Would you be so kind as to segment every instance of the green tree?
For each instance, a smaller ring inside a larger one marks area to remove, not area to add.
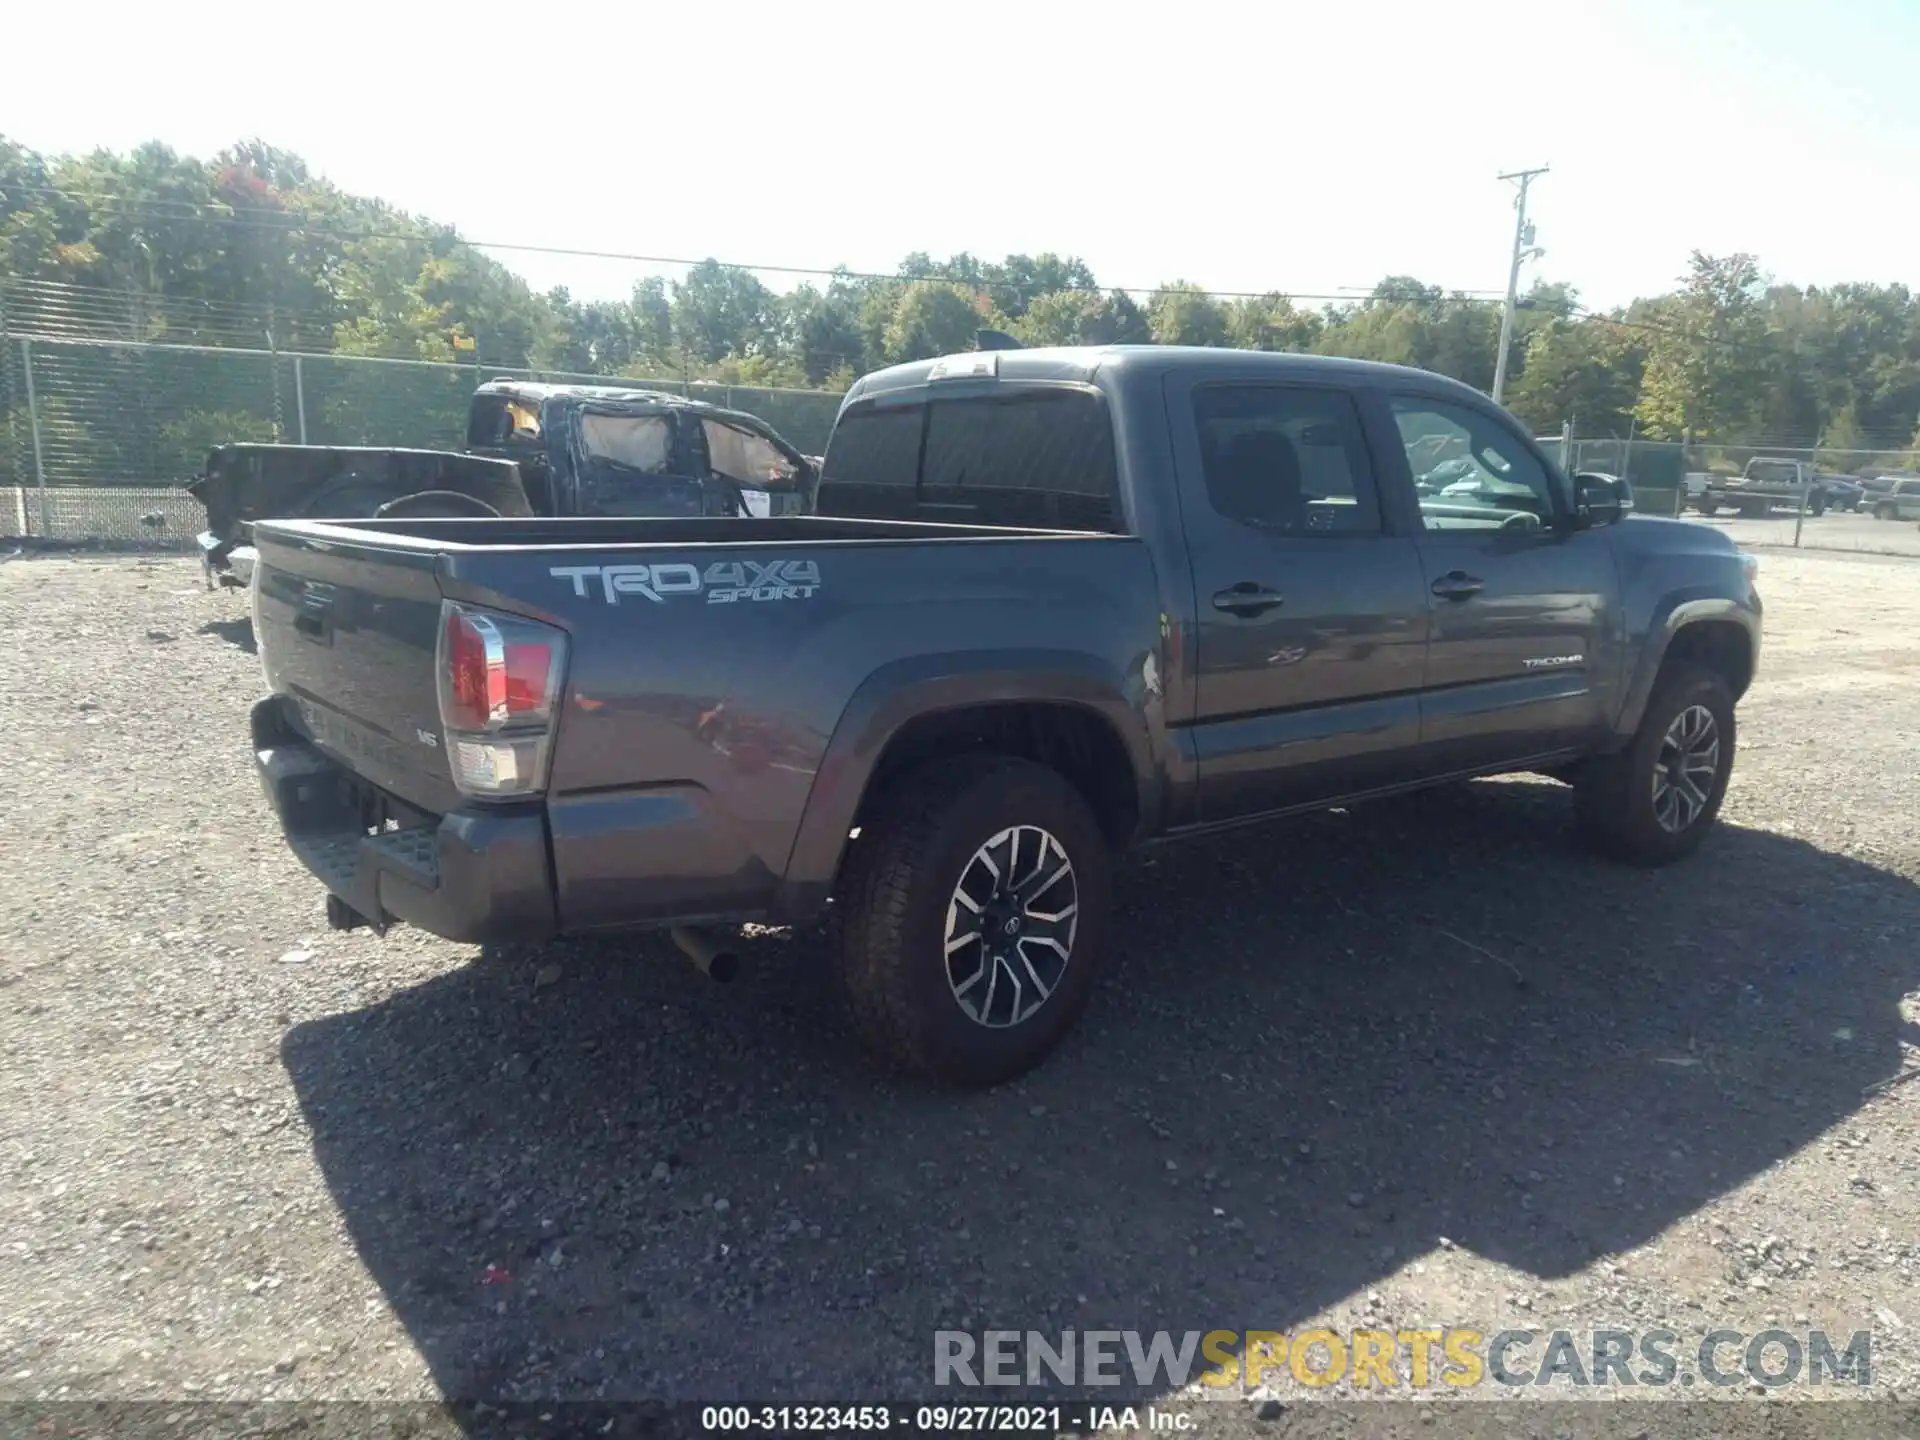
[[[984,287],[999,309],[1010,319],[1019,320],[1039,299],[1062,292],[1096,291],[1096,281],[1090,268],[1078,257],[1064,257],[1048,252],[1037,256],[1009,255],[1004,262],[981,267]]]
[[[1151,343],[1152,335],[1138,306],[1122,292],[1102,293],[1080,289],[1057,290],[1038,297],[1022,316],[1011,322],[1012,333],[1029,346],[1092,346]]]
[[[1140,305],[1121,291],[1100,292],[1085,261],[1065,254],[905,256],[896,277],[831,276],[778,295],[751,274],[707,260],[677,283],[649,276],[624,298],[580,301],[563,289],[542,294],[445,225],[335,186],[295,155],[250,137],[203,161],[158,144],[50,158],[0,136],[0,273],[10,306],[37,325],[222,345],[263,343],[269,329],[279,347],[608,374],[665,375],[743,385],[846,384],[856,375],[891,361],[971,348],[977,328],[1008,328],[1028,345],[1203,344],[1349,355],[1434,369],[1485,389],[1493,376],[1498,307],[1400,274],[1384,277],[1366,297],[1307,310],[1278,293],[1219,302],[1190,280],[1165,284]],[[1601,317],[1583,317],[1571,287],[1537,282],[1522,299],[1511,356],[1509,402],[1527,422],[1546,429],[1572,418],[1583,431],[1697,435],[1843,449],[1912,450],[1920,408],[1920,299],[1901,284],[1765,285],[1753,257],[1694,255],[1679,287]],[[456,430],[465,374],[422,375],[418,397],[380,374],[351,396],[337,374],[320,416],[341,404],[386,426],[417,412],[414,440]],[[132,474],[171,439],[118,426],[84,441]],[[216,408],[200,426],[228,424]]]
[[[977,293],[957,283],[925,280],[905,287],[884,330],[883,353],[888,364],[972,350],[979,328],[999,328],[1008,323]]]
[[[1651,438],[1678,439],[1684,432],[1733,439],[1752,427],[1759,414],[1773,350],[1764,309],[1764,286],[1755,257],[1745,253],[1716,258],[1695,251],[1680,293],[1647,308],[1653,327],[1637,413],[1641,427]]]
[[[866,370],[866,346],[861,327],[859,291],[849,277],[836,275],[824,292],[810,285],[801,285],[785,298],[782,309],[785,347],[810,384],[819,384],[831,373],[842,367]]]
[[[1296,309],[1287,297],[1276,292],[1261,296],[1243,298],[1227,305],[1226,328],[1229,343],[1238,348],[1273,351],[1310,351],[1319,340],[1325,328],[1324,318],[1313,313]]]
[[[1154,342],[1162,345],[1223,346],[1228,343],[1227,317],[1223,309],[1203,287],[1185,280],[1163,285],[1150,296],[1146,313]]]
[[[673,334],[678,345],[692,358],[711,364],[731,356],[769,356],[778,352],[779,312],[774,294],[751,273],[708,259],[691,268],[685,280],[674,287],[672,303]]]
[[[1640,333],[1602,319],[1554,319],[1528,337],[1522,366],[1506,398],[1510,408],[1537,433],[1555,433],[1563,423],[1572,423],[1580,436],[1624,436],[1629,432],[1645,357]]]

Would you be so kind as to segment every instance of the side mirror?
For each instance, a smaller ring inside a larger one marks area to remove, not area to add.
[[[1614,476],[1593,472],[1582,472],[1573,477],[1575,512],[1581,528],[1596,528],[1617,523],[1632,510],[1631,492],[1624,481]]]

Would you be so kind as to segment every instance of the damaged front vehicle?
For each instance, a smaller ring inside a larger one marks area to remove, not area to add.
[[[658,391],[592,386],[556,385],[499,379],[480,385],[471,398],[464,451],[230,443],[211,450],[204,473],[185,487],[207,510],[208,524],[198,538],[208,585],[246,586],[253,567],[251,524],[266,518],[709,517],[803,514],[812,511],[820,468],[759,417]]]

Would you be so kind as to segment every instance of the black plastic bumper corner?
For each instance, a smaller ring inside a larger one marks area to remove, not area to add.
[[[556,932],[554,895],[543,814],[538,810],[458,810],[441,817],[410,815],[410,823],[368,834],[369,802],[382,811],[381,795],[310,743],[284,729],[277,696],[257,702],[253,716],[256,767],[264,792],[291,849],[330,893],[377,928],[402,921],[452,941],[479,943],[546,940]]]

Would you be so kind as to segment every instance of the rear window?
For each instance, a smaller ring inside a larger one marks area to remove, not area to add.
[[[876,518],[943,520],[972,524],[1114,531],[1119,525],[1118,488],[1111,422],[1100,398],[1080,390],[1049,390],[928,402],[905,408],[853,410],[841,419],[829,443],[818,498],[821,513]]]
[[[859,506],[884,504],[890,493],[905,494],[909,505],[916,485],[920,437],[924,419],[924,406],[886,409],[866,408],[849,411],[835,424],[824,460],[819,499],[823,509],[829,489],[841,495],[845,504]],[[865,510],[854,509],[839,513],[866,514]]]

